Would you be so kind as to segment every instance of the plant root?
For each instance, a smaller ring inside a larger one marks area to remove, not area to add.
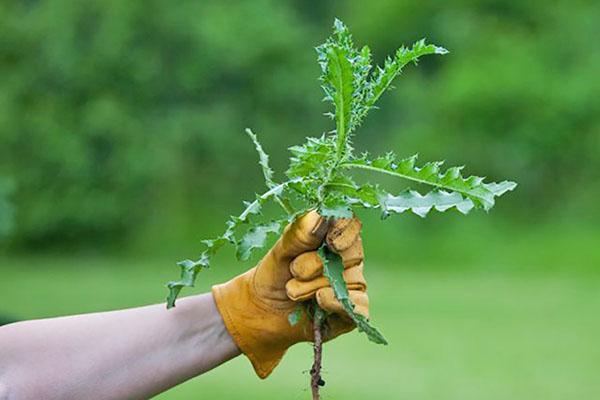
[[[326,385],[321,376],[322,360],[323,333],[322,331],[322,320],[319,318],[313,318],[312,325],[313,323],[314,342],[313,346],[314,354],[314,359],[312,367],[310,371],[311,379],[311,388],[313,400],[320,400],[320,395],[319,391],[320,387]]]

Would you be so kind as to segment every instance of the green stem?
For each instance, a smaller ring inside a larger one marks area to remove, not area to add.
[[[355,186],[349,184],[339,183],[332,183],[330,182],[323,186],[332,187],[334,187],[345,188],[354,190],[357,189]]]
[[[290,216],[294,214],[294,210],[291,207],[291,206],[287,200],[288,199],[282,199],[281,197],[277,196],[274,197],[276,201],[286,213]]]

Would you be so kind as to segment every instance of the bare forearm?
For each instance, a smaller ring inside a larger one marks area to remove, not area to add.
[[[145,399],[215,367],[240,354],[225,328],[210,293],[181,299],[175,309],[167,311],[163,304],[118,311],[23,322],[0,328],[0,400],[4,400],[1,394],[4,389],[7,399],[79,399],[83,398],[108,399]]]

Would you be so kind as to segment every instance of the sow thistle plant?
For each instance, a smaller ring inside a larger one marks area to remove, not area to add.
[[[373,66],[371,51],[368,46],[357,48],[348,29],[341,21],[336,19],[333,28],[333,35],[316,48],[321,71],[320,82],[325,95],[324,100],[332,104],[331,111],[325,114],[335,122],[335,129],[319,137],[309,137],[304,144],[291,147],[290,162],[283,181],[277,181],[269,164],[269,158],[255,135],[250,129],[245,130],[256,148],[267,188],[252,201],[244,202],[245,209],[237,216],[229,217],[223,235],[203,242],[205,248],[197,259],[180,261],[181,275],[180,280],[169,282],[168,308],[173,307],[182,288],[193,286],[199,272],[210,266],[212,256],[227,243],[235,246],[237,258],[242,261],[247,260],[255,250],[264,247],[270,234],[279,234],[285,225],[310,210],[316,209],[323,217],[334,219],[352,217],[358,208],[378,210],[383,218],[409,211],[421,217],[433,211],[443,212],[454,208],[464,215],[475,209],[489,210],[494,206],[495,198],[515,188],[517,183],[506,181],[498,183],[486,182],[479,176],[463,176],[461,167],[442,168],[442,161],[419,163],[417,155],[401,158],[391,151],[383,155],[356,154],[351,141],[363,120],[408,64],[416,64],[420,57],[433,54],[442,55],[449,53],[446,49],[420,40],[411,47],[401,47],[392,55],[387,57],[382,66]],[[324,274],[329,280],[336,296],[359,330],[375,343],[388,344],[382,334],[363,316],[354,312],[342,274],[343,268],[341,258],[324,244],[319,250],[324,266]],[[357,183],[352,173],[359,170],[396,177],[414,184],[430,186],[430,191],[420,192],[406,187],[391,194],[375,183]],[[274,202],[280,206],[282,213],[280,219],[265,221],[261,211],[267,202]],[[311,308],[314,325],[326,323],[326,316],[314,304]],[[302,308],[289,315],[290,324],[296,323],[302,314]]]

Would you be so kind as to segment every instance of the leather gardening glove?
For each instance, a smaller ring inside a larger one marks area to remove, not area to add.
[[[214,299],[227,329],[239,348],[250,360],[259,377],[266,378],[278,364],[288,348],[298,342],[313,341],[312,321],[305,314],[293,327],[287,317],[298,307],[298,302],[315,298],[321,308],[330,313],[324,332],[324,340],[330,340],[343,333],[351,331],[355,326],[335,297],[327,278],[323,276],[323,265],[316,251],[326,237],[329,247],[341,256],[345,267],[344,276],[356,312],[368,317],[368,299],[363,271],[363,252],[360,234],[361,224],[358,219],[342,219],[329,223],[313,210],[286,227],[281,237],[260,262],[257,266],[230,281],[212,288]]]

